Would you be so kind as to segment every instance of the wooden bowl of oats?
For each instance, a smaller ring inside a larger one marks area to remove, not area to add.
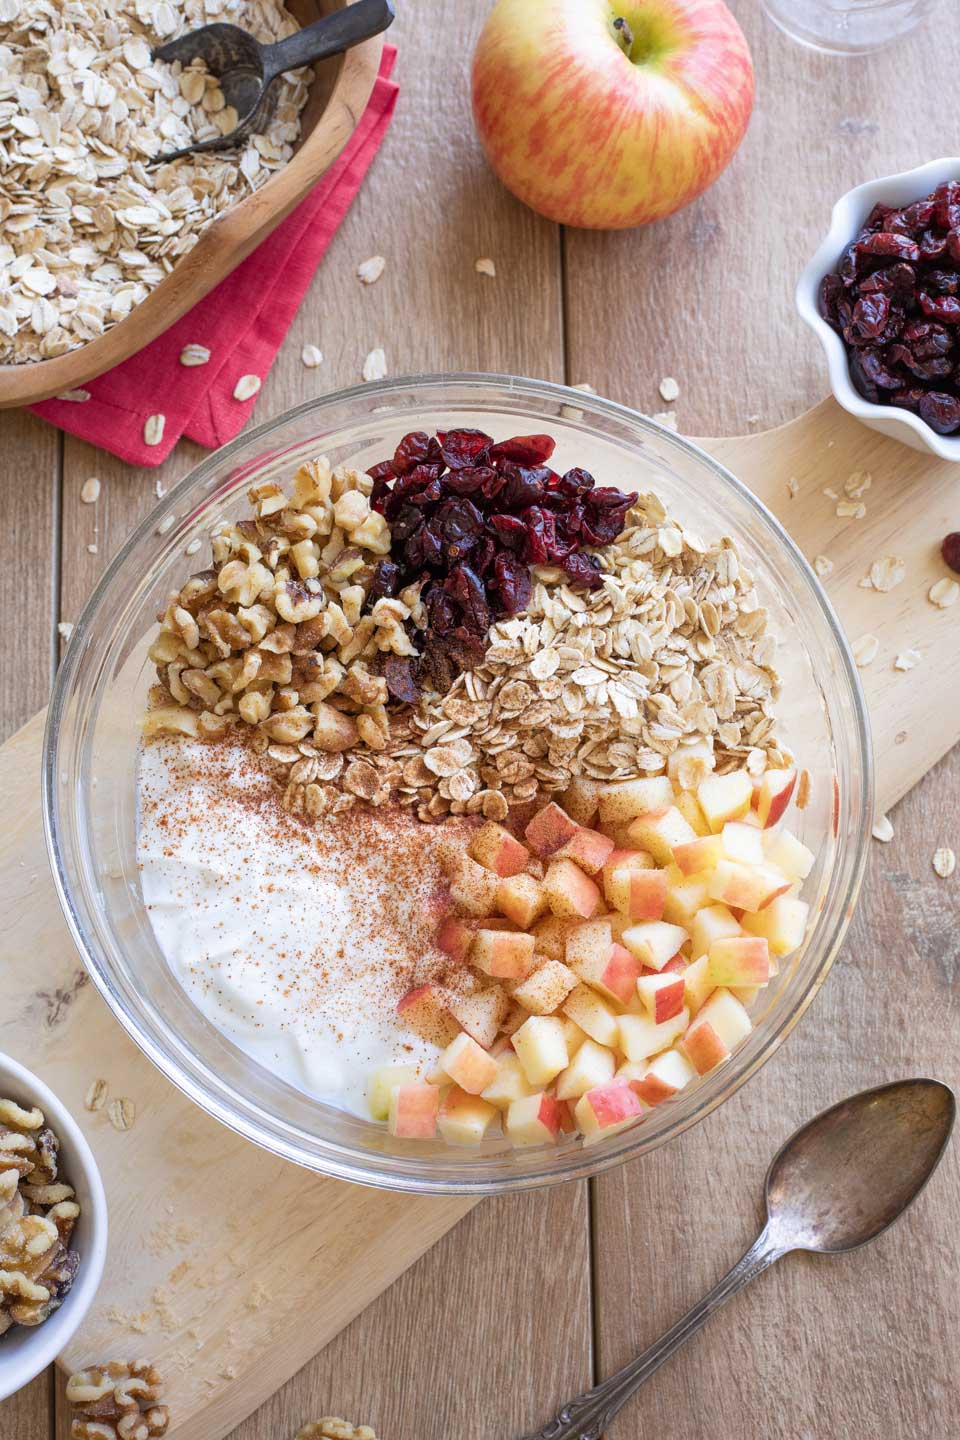
[[[171,0],[153,7],[153,31],[139,23],[134,0],[82,0],[87,23],[75,22],[68,59],[59,39],[46,50],[45,10],[36,0],[22,0],[17,20],[0,21],[0,43],[11,49],[21,104],[16,114],[0,118],[0,150],[6,149],[0,183],[0,408],[23,406],[75,389],[141,350],[213,289],[297,206],[336,159],[357,127],[376,80],[384,41],[381,35],[315,67],[313,74],[283,77],[268,129],[235,152],[211,153],[148,169],[149,157],[230,128],[233,119],[214,78],[151,61],[150,46],[205,21],[229,20],[270,41],[341,7],[347,0],[241,0],[240,6]]]

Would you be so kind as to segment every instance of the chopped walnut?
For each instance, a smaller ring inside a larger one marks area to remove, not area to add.
[[[297,1433],[295,1440],[377,1440],[374,1431],[368,1426],[353,1426],[350,1422],[334,1417],[327,1417],[318,1421],[305,1424]]]
[[[59,1178],[59,1142],[39,1109],[25,1109],[12,1100],[0,1099],[0,1336],[16,1324],[35,1326],[41,1324],[62,1302],[71,1287],[79,1266],[79,1255],[68,1246],[80,1211],[72,1187]]]
[[[112,1362],[72,1374],[66,1388],[67,1399],[79,1413],[71,1422],[71,1440],[153,1440],[166,1434],[169,1423],[168,1407],[161,1403],[162,1382],[156,1368],[143,1362]]]

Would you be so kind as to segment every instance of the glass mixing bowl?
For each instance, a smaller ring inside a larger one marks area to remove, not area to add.
[[[395,1190],[479,1194],[514,1190],[593,1174],[673,1140],[738,1089],[779,1046],[815,997],[838,951],[859,888],[868,842],[872,796],[870,743],[863,696],[840,626],[811,569],[774,518],[739,481],[703,451],[624,407],[556,385],[501,376],[420,377],[360,387],[306,404],[254,430],[208,458],[168,494],[115,557],[78,621],[57,679],[48,718],[43,775],[45,819],[50,858],[67,921],[94,983],[125,1029],[168,1078],[210,1114],[269,1151],[326,1174]],[[556,468],[585,465],[604,483],[639,491],[655,489],[681,521],[708,537],[721,531],[736,539],[781,641],[783,736],[813,777],[810,803],[792,822],[818,859],[804,891],[815,918],[807,945],[786,963],[754,1008],[755,1030],[729,1060],[628,1129],[586,1149],[572,1137],[555,1146],[513,1150],[495,1139],[474,1150],[394,1140],[380,1127],[312,1099],[266,1071],[217,1030],[189,1000],[158,949],[142,900],[135,850],[138,721],[153,674],[145,652],[157,613],[194,567],[206,563],[208,534],[216,521],[245,514],[245,491],[255,481],[289,478],[300,463],[322,451],[335,463],[369,464],[390,455],[403,432],[474,425],[497,436],[546,431],[557,439]],[[193,563],[184,553],[196,539],[205,547]]]

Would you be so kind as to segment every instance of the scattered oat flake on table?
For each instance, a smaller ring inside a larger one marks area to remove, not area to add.
[[[569,387],[588,394],[595,395],[598,393],[595,387],[588,382],[580,382]]]
[[[108,1084],[106,1080],[99,1078],[93,1081],[87,1090],[84,1100],[84,1107],[91,1112],[97,1112],[104,1106],[108,1092]]]
[[[813,566],[818,577],[824,580],[828,579],[834,572],[835,567],[833,562],[827,555],[816,555],[813,562]]]
[[[156,498],[162,498],[165,493],[165,488],[159,478],[157,478],[154,483],[154,487]]]
[[[100,494],[101,486],[99,479],[95,477],[90,477],[83,484],[80,491],[80,498],[83,503],[88,504],[94,504],[98,499]]]
[[[899,671],[908,671],[916,667],[922,658],[920,652],[914,649],[909,649],[897,655],[894,664],[894,668]]]
[[[953,875],[956,868],[956,857],[954,851],[949,847],[939,847],[932,858],[932,864],[936,874],[941,878],[946,879]]]
[[[368,1426],[354,1426],[348,1421],[335,1417],[327,1417],[318,1421],[306,1424],[297,1432],[293,1440],[377,1440],[374,1431]]]
[[[376,347],[367,354],[362,367],[362,377],[365,382],[371,382],[383,379],[387,374],[386,356],[382,347]]]
[[[206,365],[211,357],[210,349],[197,343],[192,343],[185,346],[179,355],[179,362],[182,366],[190,368]]]
[[[244,402],[252,398],[259,392],[262,382],[259,376],[251,374],[239,377],[233,392],[233,398],[240,402]]]
[[[311,344],[307,344],[302,347],[301,356],[302,364],[307,368],[317,368],[323,362],[323,356],[321,350],[315,345]]]
[[[789,498],[792,499],[796,497],[799,492],[800,487],[796,477],[791,476],[787,482],[787,489]]]
[[[946,609],[952,606],[960,596],[960,585],[955,581],[943,577],[933,585],[928,594],[929,601],[938,608]]]
[[[852,648],[853,657],[858,668],[865,668],[875,660],[879,650],[879,640],[875,636],[868,634],[856,641]]]
[[[840,497],[837,491],[831,487],[825,487],[822,493],[829,499],[834,502],[838,501]]]
[[[200,537],[194,537],[187,545],[184,551],[185,555],[190,556],[194,555],[200,550],[202,542]]]
[[[161,536],[167,532],[173,525],[175,521],[175,516],[171,513],[164,517],[156,528],[156,533]]]
[[[894,828],[888,817],[884,813],[877,818],[872,828],[872,834],[873,838],[882,843],[889,843],[894,837]]]
[[[157,446],[162,442],[165,425],[165,414],[155,414],[148,417],[145,423],[143,432],[144,442],[149,446]]]
[[[74,626],[73,622],[60,621],[57,626],[57,631],[64,643],[69,643],[72,637]]]
[[[121,1097],[110,1102],[108,1109],[108,1115],[111,1123],[116,1130],[121,1132],[130,1130],[135,1122],[136,1116],[136,1107],[134,1102],[126,1097]]]
[[[481,257],[475,260],[474,268],[477,273],[493,278],[496,278],[496,268],[493,259],[489,257]]]
[[[358,264],[356,275],[364,285],[372,285],[381,277],[385,269],[386,261],[382,255],[375,255]]]
[[[98,545],[94,541],[86,546],[88,553],[93,554],[98,554]]]
[[[871,566],[869,578],[874,589],[883,593],[889,592],[902,582],[906,573],[906,563],[901,557],[887,554],[874,561]]]
[[[851,499],[859,499],[872,487],[872,474],[868,472],[858,471],[852,473],[844,483],[844,491]]]
[[[680,388],[678,383],[673,376],[663,377],[658,387],[662,399],[669,404],[678,399],[680,394]]]
[[[91,397],[90,392],[81,388],[77,388],[62,393],[55,397],[57,399],[61,401],[73,403],[86,403]]]
[[[655,413],[651,418],[657,423],[674,432],[678,432],[678,425],[676,412],[672,410]]]
[[[836,514],[838,518],[852,518],[858,520],[863,519],[866,515],[867,511],[866,506],[862,502],[848,501],[840,501],[836,506]]]

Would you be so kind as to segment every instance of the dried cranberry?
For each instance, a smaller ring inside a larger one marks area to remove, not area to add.
[[[423,431],[409,433],[402,438],[395,451],[393,461],[393,470],[397,476],[404,475],[415,466],[426,461],[428,456],[430,437]]]
[[[918,297],[921,308],[924,314],[945,324],[960,324],[960,298],[951,295],[941,296],[933,296],[924,291],[920,291]]]
[[[533,505],[540,504],[545,495],[551,471],[544,468],[528,468],[509,461],[500,467],[504,482],[497,492],[499,505],[506,509],[519,511]]]
[[[499,614],[516,614],[528,606],[532,591],[532,583],[529,570],[525,563],[514,555],[502,551],[496,558],[494,567],[495,573],[494,589],[496,606]]]
[[[490,517],[488,524],[506,548],[518,554],[522,552],[526,541],[527,531],[526,527],[521,520],[513,516],[505,514],[496,514]]]
[[[470,500],[463,497],[448,499],[440,504],[431,516],[430,526],[438,535],[442,544],[444,557],[449,564],[454,564],[473,548],[483,529],[484,521],[482,514]]]
[[[944,230],[950,230],[960,227],[960,183],[951,181],[940,185],[935,191],[932,198],[934,202],[934,220],[937,226]]]
[[[858,274],[857,251],[857,242],[853,242],[846,248],[841,256],[837,266],[837,272],[844,286],[848,288],[852,287],[856,282]]]
[[[854,306],[852,323],[849,328],[852,343],[865,344],[877,339],[885,331],[890,311],[890,301],[888,295],[881,293],[862,295]]]
[[[877,385],[866,373],[863,366],[860,352],[854,349],[849,352],[849,365],[851,380],[854,386],[863,397],[871,403],[878,403],[879,398]]]
[[[934,201],[928,198],[914,203],[897,212],[892,213],[883,227],[888,230],[901,230],[914,238],[930,224],[934,217],[935,209]]]
[[[541,507],[529,507],[520,517],[526,529],[526,542],[524,557],[531,564],[552,564],[564,559],[573,547],[573,542],[565,542],[558,532],[556,517],[552,512]]]
[[[867,348],[862,351],[860,358],[864,373],[873,384],[885,389],[898,389],[902,384],[902,378],[890,370],[885,363],[882,352]],[[889,358],[896,360],[897,357],[891,355]]]
[[[562,567],[570,580],[577,585],[587,589],[598,589],[602,584],[599,561],[593,556],[579,551],[569,555],[563,562]]]
[[[953,395],[943,392],[932,391],[924,394],[919,404],[919,413],[922,419],[939,434],[951,434],[960,428],[960,399]]]
[[[938,234],[931,230],[927,230],[921,236],[919,244],[921,261],[925,261],[938,258],[945,253],[947,246],[946,236]]]
[[[411,705],[416,704],[422,695],[415,676],[411,658],[391,655],[383,661],[382,672],[390,695],[401,702]]]
[[[375,482],[394,480],[396,474],[392,461],[383,461],[369,468],[367,472]]]
[[[894,208],[878,202],[873,207],[865,223],[864,228],[868,233],[887,228],[886,223],[887,219],[897,213]]]
[[[475,429],[463,428],[447,431],[438,431],[437,436],[443,460],[452,469],[459,469],[475,465],[478,461],[478,457],[492,445],[492,438],[481,431]]]
[[[908,261],[918,261],[920,257],[919,247],[911,238],[895,232],[879,232],[856,244],[857,257],[868,256],[894,257]]]
[[[400,588],[400,576],[399,567],[394,563],[385,559],[381,559],[376,566],[367,597],[367,606],[371,608],[381,598],[395,597],[398,593]]]
[[[520,465],[535,466],[541,465],[552,456],[556,441],[545,433],[514,437],[491,446],[491,459],[512,461]]]
[[[960,574],[960,532],[952,532],[946,536],[942,544],[942,553],[945,563],[956,573]]]
[[[926,272],[925,279],[927,287],[941,294],[956,295],[960,292],[960,275],[954,270],[932,268]]]
[[[919,387],[906,387],[890,394],[889,399],[891,405],[909,410],[915,413],[919,413],[920,402],[928,392]]]
[[[478,467],[465,467],[448,473],[444,478],[444,489],[458,495],[471,495],[485,490],[486,484],[497,479],[497,471],[487,465]]]
[[[450,571],[443,584],[444,592],[456,602],[461,611],[460,622],[456,629],[457,634],[465,633],[485,637],[493,619],[492,611],[487,601],[485,588],[479,576],[466,564],[458,564]]]
[[[579,467],[573,467],[557,480],[554,488],[566,497],[573,499],[582,497],[595,488],[595,478],[587,471]]]

